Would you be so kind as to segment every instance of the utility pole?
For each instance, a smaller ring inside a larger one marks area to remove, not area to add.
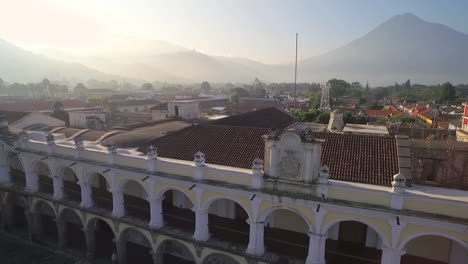
[[[298,44],[298,33],[296,33],[296,42],[295,59],[295,74],[294,91],[294,100],[295,108],[297,108],[297,62]]]

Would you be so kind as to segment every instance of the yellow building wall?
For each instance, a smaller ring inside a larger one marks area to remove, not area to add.
[[[371,202],[372,204],[379,205],[387,207],[390,207],[391,203],[391,197],[388,195],[379,195],[376,193],[365,192],[356,190],[344,190],[340,188],[335,188],[331,187],[328,191],[328,198],[354,202],[367,203]]]
[[[436,201],[416,200],[418,199],[405,198],[404,209],[437,214],[450,216],[463,218],[468,219],[468,212],[467,207],[462,205],[458,206],[454,204],[441,203]]]

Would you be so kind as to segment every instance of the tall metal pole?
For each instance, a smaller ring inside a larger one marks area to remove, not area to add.
[[[296,33],[296,45],[295,62],[295,74],[294,91],[294,102],[296,109],[297,107],[297,61],[298,43],[298,33]]]

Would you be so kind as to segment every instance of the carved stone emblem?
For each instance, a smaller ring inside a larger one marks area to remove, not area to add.
[[[286,155],[282,158],[280,165],[281,167],[281,175],[283,178],[294,179],[298,179],[300,176],[300,171],[301,165],[297,158],[295,156],[295,152],[291,150],[284,151]]]

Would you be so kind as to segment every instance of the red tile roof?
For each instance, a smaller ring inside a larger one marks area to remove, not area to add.
[[[326,164],[330,167],[331,177],[332,179],[381,185],[390,185],[394,175],[398,173],[398,159],[396,141],[394,137],[371,136],[355,135],[349,135],[330,133],[316,133],[316,137],[325,140],[322,150],[322,164]]]
[[[156,139],[141,146],[138,150],[145,153],[147,148],[151,143],[158,148],[158,156],[192,161],[196,152],[200,151],[205,154],[207,163],[244,168],[251,168],[254,158],[264,158],[264,143],[262,136],[269,131],[265,128],[257,128],[211,125],[202,124],[197,126],[192,126]],[[316,138],[325,139],[322,150],[322,164],[327,164],[330,168],[332,179],[389,186],[398,169],[397,151],[395,138],[391,137],[355,135],[349,135],[330,133],[314,133]]]
[[[57,100],[25,100],[21,101],[6,103],[0,103],[0,111],[24,111],[28,112],[39,111],[48,111],[46,110],[53,111],[53,105]],[[82,101],[74,99],[69,99],[67,100],[59,100],[59,101],[63,103],[65,109],[82,108],[96,107],[96,105],[92,104]]]
[[[384,116],[386,117],[392,114],[393,115],[398,114],[402,114],[400,111],[395,108],[391,106],[387,109],[377,110],[365,110],[366,115],[369,116]]]
[[[268,132],[268,129],[262,128],[255,128],[213,125],[193,125],[186,128],[156,139],[141,146],[138,150],[145,153],[148,147],[152,144],[157,147],[157,151],[159,156],[163,157],[186,160],[190,161],[194,159],[194,155],[199,151],[203,152],[206,156],[206,162],[209,163],[242,168],[251,168],[255,158],[264,158],[264,142],[261,136]]]
[[[211,124],[231,126],[254,127],[262,128],[279,129],[283,129],[295,123],[296,121],[295,117],[284,111],[275,107],[269,107],[262,109],[248,112],[231,116],[213,121]]]

